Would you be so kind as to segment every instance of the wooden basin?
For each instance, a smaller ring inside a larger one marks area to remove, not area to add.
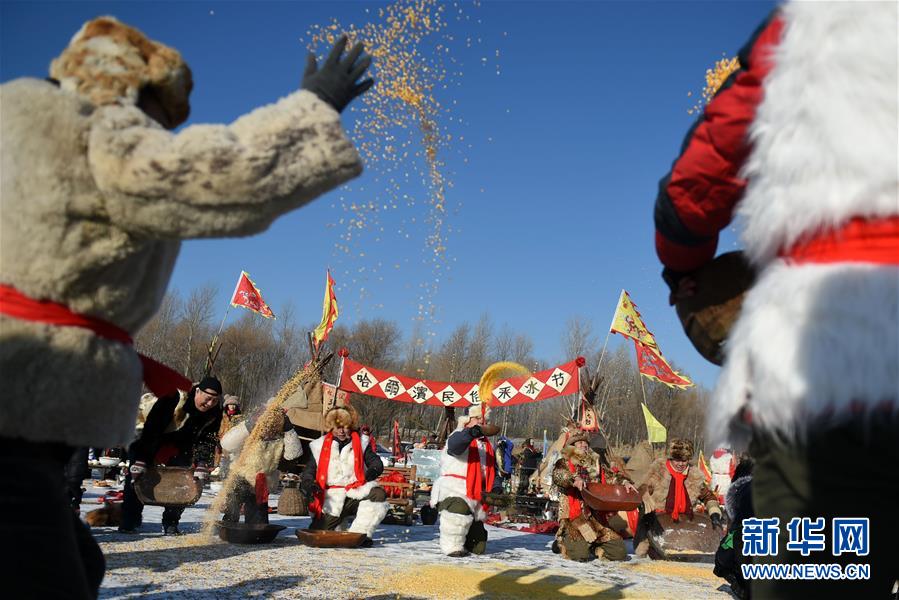
[[[622,485],[591,483],[582,492],[583,501],[593,510],[604,512],[628,511],[638,508],[642,501],[641,495],[637,491],[628,489]]]
[[[167,467],[162,466],[149,469],[134,482],[134,489],[137,496],[143,504],[167,507],[185,507],[195,504],[199,499],[202,493],[202,484],[193,477],[193,467]]]
[[[321,530],[297,529],[296,535],[302,544],[315,547],[339,547],[352,548],[359,547],[365,540],[367,536],[363,533],[359,533],[335,531]]]
[[[217,521],[216,525],[220,539],[227,542],[241,544],[250,544],[269,543],[273,541],[280,531],[286,529],[284,525],[262,524],[228,523]]]
[[[668,513],[657,513],[658,527],[649,532],[649,541],[661,559],[672,560],[697,561],[707,560],[713,557],[718,547],[722,536],[720,531],[713,529],[709,515],[703,514],[694,514],[692,520],[683,515],[675,522]]]

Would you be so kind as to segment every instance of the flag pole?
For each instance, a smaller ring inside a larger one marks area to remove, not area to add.
[[[207,353],[206,364],[204,370],[204,375],[209,375],[214,364],[214,360],[213,353],[215,349],[215,345],[223,330],[224,325],[232,306],[231,302],[229,301],[228,306],[218,329],[218,330],[211,340]],[[232,293],[232,300],[234,296]]]
[[[643,398],[643,404],[648,410],[648,405],[646,401],[645,389],[643,381],[643,375],[638,371],[638,377],[640,381],[642,394]],[[655,457],[655,449],[652,442],[648,424],[647,422],[647,439],[649,443],[654,457]]]

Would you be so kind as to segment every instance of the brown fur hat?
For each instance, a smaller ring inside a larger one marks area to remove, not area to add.
[[[189,95],[193,87],[191,71],[177,51],[160,43],[151,40],[138,30],[122,23],[113,17],[105,16],[88,21],[74,36],[65,50],[50,64],[50,76],[59,81],[62,89],[79,94],[97,106],[120,103],[136,104],[140,93],[145,88],[152,88],[172,124],[176,126],[184,122],[189,114]]]
[[[694,447],[692,441],[681,438],[677,438],[670,441],[668,456],[675,460],[689,462],[692,460],[694,452]]]
[[[589,442],[589,436],[584,432],[580,431],[576,431],[569,437],[566,443],[566,446],[574,446],[576,442],[581,441],[585,441]]]
[[[325,431],[330,431],[339,426],[343,426],[355,431],[359,429],[359,416],[356,410],[351,406],[347,406],[331,408],[325,415]]]

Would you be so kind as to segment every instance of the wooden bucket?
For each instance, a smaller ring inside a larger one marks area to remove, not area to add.
[[[363,533],[343,532],[339,531],[321,530],[297,529],[295,533],[297,537],[302,544],[314,547],[330,548],[332,547],[355,548],[360,546],[365,540],[367,536]]]
[[[170,467],[160,466],[148,470],[134,482],[134,490],[139,500],[146,505],[169,507],[185,507],[195,504],[202,495],[202,484],[193,477],[194,468],[190,467]]]
[[[685,332],[695,347],[704,358],[717,365],[721,365],[723,361],[722,345],[726,339],[741,310],[744,295],[754,282],[755,274],[742,253],[738,251],[721,255],[691,275],[697,284],[695,293],[692,297],[677,301],[676,310]]]

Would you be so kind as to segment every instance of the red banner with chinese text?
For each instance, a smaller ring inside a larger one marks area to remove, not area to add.
[[[448,407],[464,407],[480,402],[477,383],[460,383],[425,380],[401,375],[373,368],[345,358],[339,388],[351,392],[403,402]],[[493,407],[519,404],[578,393],[580,384],[577,360],[526,376],[514,377],[500,381],[494,389],[489,405]]]

